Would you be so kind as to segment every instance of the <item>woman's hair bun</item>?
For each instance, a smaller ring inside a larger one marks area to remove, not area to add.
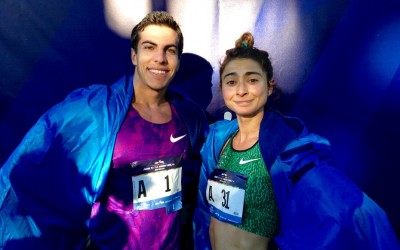
[[[254,39],[253,35],[249,32],[246,32],[242,34],[240,38],[236,40],[235,45],[236,48],[241,47],[245,47],[252,48],[254,44]]]

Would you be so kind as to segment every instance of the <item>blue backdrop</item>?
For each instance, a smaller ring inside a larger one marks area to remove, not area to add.
[[[260,1],[209,0],[205,1],[134,1],[125,7],[111,5],[113,1],[49,0],[1,0],[0,7],[0,165],[4,162],[26,132],[44,111],[64,98],[71,90],[95,83],[109,84],[123,75],[132,73],[133,69],[130,60],[130,45],[127,31],[150,10],[166,10],[172,13],[181,25],[185,38],[185,46],[181,69],[172,85],[205,107],[213,119],[222,119],[224,108],[218,87],[218,63],[227,48],[232,47],[236,38],[245,31],[251,31],[255,35],[257,47],[269,50],[274,67],[276,83],[284,90],[281,100],[274,105],[285,113],[301,117],[311,130],[329,139],[332,143],[337,165],[386,211],[400,236],[400,164],[397,157],[400,150],[400,0],[316,0],[293,1],[286,0]],[[128,11],[128,18],[124,18],[123,10]]]

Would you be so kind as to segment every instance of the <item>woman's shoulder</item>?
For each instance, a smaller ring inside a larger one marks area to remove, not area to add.
[[[238,127],[238,123],[236,119],[232,120],[220,120],[216,121],[210,125],[210,129],[212,130],[219,131],[230,131],[231,129],[235,129],[235,131]]]

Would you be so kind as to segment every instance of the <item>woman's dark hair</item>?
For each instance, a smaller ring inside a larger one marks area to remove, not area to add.
[[[155,11],[151,12],[144,17],[141,22],[140,22],[132,29],[131,36],[131,46],[137,53],[137,48],[140,37],[140,33],[149,25],[155,25],[166,26],[176,31],[178,38],[178,56],[180,57],[182,53],[183,49],[183,35],[179,26],[172,16],[168,13],[163,11]]]
[[[222,73],[228,63],[234,59],[242,58],[245,59],[251,59],[259,63],[264,72],[266,73],[268,82],[273,78],[273,70],[271,61],[270,61],[268,52],[258,49],[254,47],[254,37],[250,32],[246,32],[241,35],[241,37],[235,41],[235,47],[226,51],[226,55],[220,66],[220,84],[221,82]]]
[[[271,61],[268,52],[254,47],[254,37],[250,32],[246,32],[241,35],[241,37],[235,41],[235,47],[230,49],[226,51],[226,55],[221,64],[219,72],[220,74],[220,86],[222,86],[222,73],[228,63],[235,59],[251,59],[259,63],[263,71],[266,73],[268,85],[270,85],[270,82],[273,78],[273,69]],[[279,99],[281,94],[281,90],[278,86],[274,85],[273,92],[270,101],[275,101]]]

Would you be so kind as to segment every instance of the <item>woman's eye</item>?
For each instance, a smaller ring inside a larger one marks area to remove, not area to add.
[[[254,79],[250,79],[251,84],[252,83],[254,83],[258,82],[258,79],[252,78]]]

